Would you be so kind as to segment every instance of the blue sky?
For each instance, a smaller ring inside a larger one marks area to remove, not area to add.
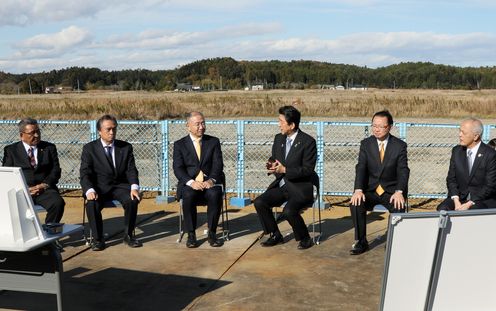
[[[230,56],[237,60],[311,60],[360,65],[374,68],[407,61],[422,61],[461,66],[496,66],[496,0],[465,0],[437,1],[415,0],[280,0],[269,1],[221,0],[161,0],[2,0],[0,7],[0,71],[15,73],[39,72],[75,66],[96,67],[108,70],[135,69],[172,69],[199,59]]]

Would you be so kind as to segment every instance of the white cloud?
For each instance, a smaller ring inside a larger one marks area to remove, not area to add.
[[[69,0],[2,0],[0,7],[0,26],[11,25],[21,26],[41,21],[42,22],[69,20],[80,17],[92,16],[101,10],[110,6],[116,1],[114,0],[107,1],[95,0],[87,0],[83,1]]]
[[[115,39],[115,44],[120,44],[120,49],[108,49],[112,44],[99,49],[89,43],[91,38],[84,30],[71,28],[73,32],[66,29],[56,34],[37,36],[19,43],[20,52],[10,59],[0,60],[0,67],[7,71],[14,72],[39,71],[74,66],[96,67],[109,70],[119,70],[131,68],[144,68],[153,70],[173,68],[197,60],[208,58],[229,56],[239,60],[268,60],[272,59],[285,60],[303,59],[375,67],[410,61],[422,61],[463,66],[496,66],[494,58],[496,51],[496,35],[488,33],[447,34],[424,32],[359,33],[340,37],[332,40],[317,38],[300,38],[296,37],[277,40],[263,39],[251,36],[236,37],[232,40],[222,40],[215,37],[225,30],[221,29],[206,33],[173,33],[168,36],[162,31],[151,30],[127,37]],[[58,53],[60,57],[48,58]]]
[[[195,46],[210,42],[254,36],[260,36],[273,33],[280,31],[282,27],[278,24],[274,23],[261,23],[257,24],[245,24],[215,29],[210,31],[196,32],[178,32],[163,30],[147,30],[135,35],[132,34],[113,36],[94,46],[102,48],[123,49],[162,49],[175,48],[187,46]]]
[[[70,26],[70,27],[63,29],[59,32],[51,34],[42,34],[23,40],[13,46],[19,50],[15,53],[14,58],[22,58],[26,59],[41,58],[52,58],[60,55],[75,48],[90,42],[91,36],[87,30],[74,26]]]

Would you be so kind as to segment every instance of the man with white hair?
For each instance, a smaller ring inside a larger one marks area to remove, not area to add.
[[[450,163],[447,179],[448,197],[436,208],[439,210],[461,210],[491,208],[496,208],[496,151],[481,141],[481,137],[483,133],[483,127],[482,122],[478,119],[470,118],[463,121],[460,126],[459,133],[459,145],[453,148]]]

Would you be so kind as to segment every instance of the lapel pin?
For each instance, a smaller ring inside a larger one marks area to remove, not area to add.
[[[483,154],[478,154],[478,157],[481,157],[482,155]]]

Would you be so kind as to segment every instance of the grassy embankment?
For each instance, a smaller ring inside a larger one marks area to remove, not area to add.
[[[361,91],[309,90],[278,90],[274,91],[237,91],[198,93],[144,92],[104,92],[72,94],[22,95],[0,96],[0,108],[2,112],[1,119],[18,119],[25,116],[31,116],[38,119],[62,120],[67,119],[95,119],[105,113],[115,114],[119,119],[144,120],[155,120],[175,118],[181,118],[186,111],[201,110],[209,119],[236,118],[273,117],[276,113],[278,107],[295,102],[305,117],[329,118],[368,118],[376,111],[386,108],[397,118],[432,118],[457,119],[473,116],[487,119],[496,117],[496,90],[472,91],[446,90],[373,90]]]

